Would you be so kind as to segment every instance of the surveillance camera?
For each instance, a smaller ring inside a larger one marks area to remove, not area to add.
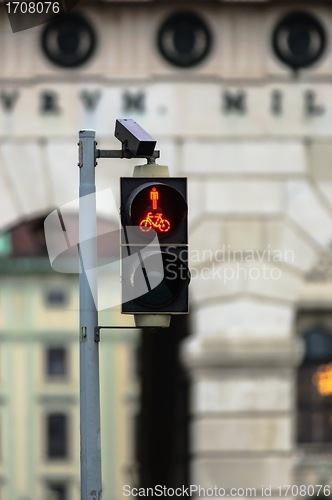
[[[115,136],[122,144],[124,151],[128,151],[134,156],[140,156],[147,157],[152,156],[156,145],[156,141],[141,127],[134,120],[130,119],[117,119],[115,127]]]

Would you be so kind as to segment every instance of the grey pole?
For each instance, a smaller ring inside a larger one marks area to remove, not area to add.
[[[79,248],[81,269],[80,276],[80,430],[81,452],[81,500],[100,500],[102,496],[101,463],[100,409],[99,374],[99,357],[98,344],[95,340],[95,329],[98,325],[98,315],[97,308],[93,296],[97,301],[97,247],[96,238],[97,230],[96,226],[95,171],[95,130],[81,130],[79,134],[79,164],[80,168],[79,215]],[[89,283],[85,271],[89,271]]]

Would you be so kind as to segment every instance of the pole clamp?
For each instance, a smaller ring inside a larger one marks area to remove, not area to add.
[[[86,341],[87,339],[87,326],[86,328],[85,326],[80,328],[80,342]]]
[[[97,325],[94,329],[94,341],[98,343],[99,341],[100,343],[100,327],[98,326]]]
[[[81,140],[77,143],[78,147],[78,167],[81,168],[83,167],[83,151],[82,142]]]

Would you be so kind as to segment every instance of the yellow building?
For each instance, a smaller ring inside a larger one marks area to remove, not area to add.
[[[1,239],[2,255],[0,261],[1,289],[0,293],[1,383],[1,497],[10,499],[73,500],[80,498],[79,467],[79,352],[78,303],[78,276],[74,274],[60,274],[53,271],[35,230],[36,221],[30,221],[6,232]],[[122,493],[122,485],[134,469],[132,446],[132,424],[136,409],[135,398],[137,390],[135,376],[131,368],[133,352],[137,337],[134,330],[102,330],[103,348],[100,352],[101,378],[101,407],[104,480],[104,498],[118,498]],[[108,325],[117,325],[124,321],[117,312],[100,314],[101,323]]]

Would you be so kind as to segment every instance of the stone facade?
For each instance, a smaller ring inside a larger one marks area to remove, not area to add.
[[[156,35],[162,20],[181,6],[168,2],[126,2],[82,3],[78,9],[93,25],[98,36],[97,50],[90,62],[78,69],[57,69],[43,54],[40,43],[41,26],[13,35],[6,17],[2,15],[0,33],[1,44],[0,115],[0,222],[3,229],[25,217],[31,217],[77,198],[77,131],[81,128],[95,128],[100,148],[117,146],[113,138],[114,120],[121,116],[134,118],[158,140],[162,163],[169,164],[171,175],[187,175],[189,180],[190,233],[192,335],[183,347],[183,358],[192,376],[192,482],[203,487],[256,488],[259,497],[262,486],[272,488],[272,496],[278,497],[278,487],[309,476],[294,475],[295,466],[311,471],[311,480],[316,480],[314,464],[307,458],[302,468],[295,441],[295,392],[296,370],[303,356],[303,346],[295,331],[295,317],[299,300],[317,300],[315,294],[305,282],[332,240],[331,155],[332,119],[330,78],[332,73],[332,52],[329,45],[318,63],[295,74],[276,58],[271,43],[272,30],[282,15],[303,7],[318,18],[332,38],[332,12],[326,2],[237,2],[221,2],[185,2],[181,7],[202,16],[213,34],[212,49],[207,59],[194,69],[176,68],[164,61],[157,48]],[[111,187],[116,194],[119,175],[131,175],[133,162],[112,161],[112,165],[100,161],[96,172],[98,189]],[[112,217],[106,204],[100,211],[100,215]],[[10,109],[3,104],[8,98],[13,100]]]

